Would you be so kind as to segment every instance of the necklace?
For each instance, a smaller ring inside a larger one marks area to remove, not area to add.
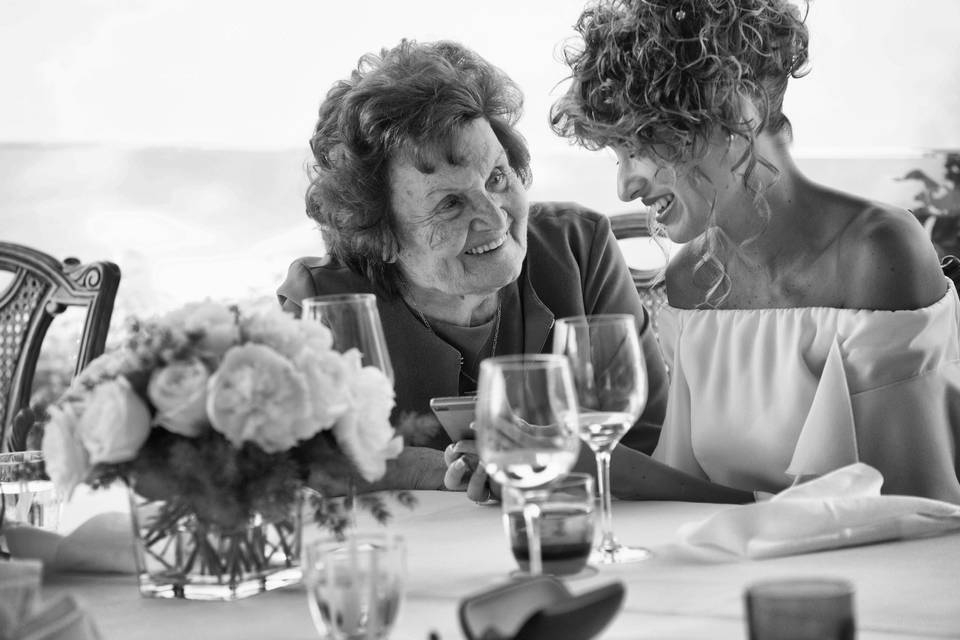
[[[498,297],[498,303],[493,332],[492,346],[490,355],[495,356],[496,354],[501,323],[502,309],[502,299]],[[439,336],[430,323],[425,315],[420,308],[411,301],[409,304],[416,313],[421,321],[428,330],[435,335]],[[476,385],[478,383],[477,379],[472,376],[465,371],[462,366],[463,360],[461,355],[461,368],[460,373]]]

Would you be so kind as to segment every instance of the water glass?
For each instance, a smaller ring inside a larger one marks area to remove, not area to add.
[[[749,640],[851,640],[855,639],[854,588],[850,582],[841,579],[798,578],[763,581],[749,586],[745,594]]]
[[[543,573],[559,576],[571,576],[579,573],[586,567],[594,539],[594,479],[587,473],[572,473],[551,483],[529,499],[538,501],[540,509],[540,543]],[[529,572],[529,554],[523,510],[525,502],[523,492],[506,487],[502,495],[503,520],[512,553],[522,572]]]
[[[346,540],[323,539],[305,544],[303,574],[311,614],[316,628],[322,637],[332,640],[376,640],[387,638],[398,614],[405,577],[405,546],[402,537],[385,532],[350,534]]]
[[[489,475],[502,486],[521,491],[524,496],[523,510],[530,558],[530,574],[537,575],[542,571],[539,531],[540,509],[536,495],[546,495],[545,486],[570,471],[576,461],[580,446],[577,430],[576,399],[567,357],[551,354],[490,357],[481,362],[476,407],[477,448],[481,462]]]
[[[2,512],[0,523],[5,526],[15,523],[54,530],[58,527],[61,507],[61,501],[56,494],[53,483],[47,476],[45,472],[43,455],[41,451],[4,452],[0,456],[0,508]]]
[[[380,369],[393,383],[394,375],[379,314],[375,296],[371,294],[339,294],[310,297],[303,300],[302,320],[321,322],[331,330],[333,339],[333,348],[340,353],[356,348],[361,355],[362,366],[372,366]]]

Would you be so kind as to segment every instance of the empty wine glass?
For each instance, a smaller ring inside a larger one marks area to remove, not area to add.
[[[317,296],[305,298],[302,302],[302,320],[319,322],[329,328],[332,334],[334,350],[344,353],[354,349],[360,353],[362,367],[371,366],[380,370],[393,385],[395,380],[392,366],[379,314],[375,295],[355,293]],[[351,525],[356,528],[355,487],[351,480],[345,499],[345,506],[350,515]]]
[[[595,453],[598,470],[598,486],[601,505],[601,539],[592,560],[604,564],[635,562],[651,556],[647,549],[626,546],[619,543],[613,533],[610,481],[610,459],[612,450],[641,414],[646,404],[648,389],[646,369],[639,341],[635,316],[628,314],[606,314],[558,319],[554,332],[553,351],[568,357],[576,388],[579,408],[579,435]]]
[[[501,356],[486,359],[481,363],[476,406],[477,447],[480,459],[486,471],[495,481],[518,490],[523,496],[523,514],[527,533],[531,575],[539,575],[543,570],[540,550],[538,488],[567,473],[576,461],[580,446],[577,430],[576,398],[568,362],[564,356],[546,354]]]
[[[394,375],[374,294],[338,294],[310,297],[303,300],[303,320],[319,321],[331,330],[333,338],[333,348],[341,353],[355,348],[360,352],[362,365],[377,367],[394,383]]]

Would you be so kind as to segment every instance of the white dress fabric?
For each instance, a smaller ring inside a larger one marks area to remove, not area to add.
[[[950,280],[944,297],[926,308],[902,311],[853,310],[820,307],[749,310],[690,310],[664,307],[658,328],[665,357],[672,370],[666,420],[654,458],[702,478],[741,489],[779,492],[800,477],[819,475],[857,461],[876,467],[884,477],[883,493],[914,495],[960,503],[956,450],[960,421],[960,301]]]

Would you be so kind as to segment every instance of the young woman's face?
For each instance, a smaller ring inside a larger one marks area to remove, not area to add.
[[[728,207],[740,193],[740,183],[733,169],[734,163],[728,144],[717,144],[702,158],[691,163],[668,164],[650,155],[642,155],[624,147],[613,147],[618,163],[617,185],[619,198],[626,202],[638,199],[653,210],[656,219],[664,228],[669,238],[676,243],[689,242],[705,232],[710,224],[710,214],[713,209],[720,221]]]
[[[391,200],[400,247],[398,264],[411,286],[437,293],[459,296],[492,294],[518,277],[526,251],[528,204],[525,188],[508,163],[507,155],[487,121],[480,117],[461,127],[455,147],[459,155],[452,164],[441,158],[436,159],[432,172],[423,172],[411,160],[400,157],[390,163]]]

